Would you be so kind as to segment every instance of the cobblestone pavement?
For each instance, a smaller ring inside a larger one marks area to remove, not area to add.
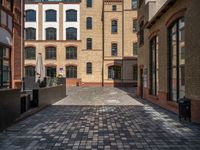
[[[200,150],[200,127],[196,125],[185,122],[180,123],[178,120],[176,115],[165,110],[146,101],[135,98],[134,94],[128,93],[135,90],[133,89],[98,88],[75,88],[68,91],[69,96],[65,99],[52,106],[47,108],[7,129],[8,130],[0,134],[0,149],[5,150],[13,150],[24,149],[29,150],[42,149],[70,149],[83,149],[81,150],[90,149],[122,150],[149,149],[155,150],[159,149],[182,150],[186,149],[191,150],[193,149]],[[102,106],[100,102],[96,103],[96,101],[102,100]],[[109,102],[104,98],[108,98]],[[91,105],[93,101],[95,105]]]

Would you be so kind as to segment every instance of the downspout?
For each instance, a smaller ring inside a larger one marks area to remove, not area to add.
[[[22,88],[21,90],[24,91],[25,90],[24,83],[24,0],[21,0],[21,74]]]

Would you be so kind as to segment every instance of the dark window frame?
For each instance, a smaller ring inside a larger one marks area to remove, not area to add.
[[[92,17],[87,17],[86,20],[86,29],[88,30],[92,30],[93,26],[93,24]]]
[[[180,83],[181,81],[181,85],[185,86],[185,57],[183,58],[181,58],[181,54],[180,53],[181,49],[180,44],[181,42],[185,42],[185,39],[180,39],[180,31],[186,32],[185,31],[185,18],[183,17],[181,17],[177,19],[168,27],[168,99],[169,101],[178,102],[179,99],[184,97],[185,95],[185,89],[184,92],[184,96],[181,97],[180,92]],[[173,94],[173,83],[177,84],[176,85],[176,91],[176,95]],[[180,28],[180,21],[183,20],[184,22],[184,27],[182,28]],[[181,64],[181,63],[180,59],[184,59],[184,64]],[[174,80],[173,78],[173,74],[176,74],[176,79]],[[176,48],[175,50],[172,48],[174,43]],[[176,56],[175,59],[171,59],[175,56]],[[172,43],[172,40],[174,37],[174,41]],[[176,98],[177,99],[174,99],[174,95]],[[175,69],[175,72],[172,71]],[[175,80],[177,82],[174,82]],[[175,31],[172,30],[174,29]],[[181,75],[181,79],[180,77]],[[174,54],[176,55],[173,55]]]
[[[35,77],[35,66],[25,66],[25,77]],[[27,70],[28,69],[30,70]]]
[[[49,9],[45,11],[45,21],[48,22],[57,22],[57,11],[53,9]]]
[[[35,60],[36,58],[36,48],[31,46],[27,47],[25,47],[25,59],[30,60]]]
[[[117,11],[117,5],[112,5],[112,11]]]
[[[73,46],[68,46],[70,47],[66,47],[66,59],[69,60],[77,60],[77,47]]]
[[[111,46],[111,56],[118,56],[118,44],[116,43],[112,43]]]
[[[76,79],[77,77],[77,66],[66,66],[66,78],[71,79]]]
[[[57,67],[55,66],[46,66],[45,69],[47,78],[48,77],[55,78],[57,74]]]
[[[88,74],[92,74],[92,62],[87,62],[86,65],[86,73]]]
[[[70,10],[66,10],[65,14],[66,12],[66,22],[77,22],[77,10],[73,9],[68,9]]]
[[[31,27],[27,28],[25,30],[25,39],[28,40],[36,40],[36,29]]]
[[[66,40],[77,40],[77,28],[71,27],[67,28],[66,29]],[[69,32],[68,33],[68,31],[69,31]]]
[[[92,38],[87,38],[86,41],[86,49],[88,50],[92,50],[93,48],[93,42]]]
[[[113,34],[117,34],[118,32],[118,20],[112,20],[111,23],[111,33]]]
[[[25,18],[26,22],[36,22],[36,11],[31,9],[25,11],[26,15],[25,14],[26,17]],[[30,16],[29,17],[29,15],[30,15]],[[32,17],[32,15],[33,15],[33,16]]]
[[[86,0],[86,7],[88,8],[92,8],[93,2],[92,0]]]
[[[56,60],[57,58],[57,51],[56,47],[51,47],[53,46],[49,47],[46,47],[45,50],[45,59],[48,60]]]
[[[57,29],[52,27],[48,27],[50,28],[46,28],[45,30],[46,34],[45,32],[46,40],[57,40]]]

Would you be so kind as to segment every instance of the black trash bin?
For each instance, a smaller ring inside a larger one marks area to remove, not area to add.
[[[180,119],[180,122],[183,117],[186,121],[187,119],[188,118],[191,123],[191,101],[190,100],[186,98],[183,98],[179,100],[179,121]]]

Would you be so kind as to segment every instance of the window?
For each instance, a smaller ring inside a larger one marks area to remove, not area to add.
[[[57,20],[57,14],[56,10],[47,10],[46,13],[46,22],[56,22]]]
[[[139,0],[132,0],[132,9],[137,9],[138,7],[137,1]]]
[[[25,31],[25,39],[28,40],[36,40],[36,29],[34,28],[26,28]]]
[[[73,47],[71,46],[72,47],[67,47],[66,50],[66,59],[77,59],[77,47]]]
[[[112,47],[111,54],[113,56],[117,56],[118,52],[117,43],[112,43]]]
[[[77,21],[77,11],[75,10],[67,10],[66,13],[66,21],[69,22],[73,22]]]
[[[112,11],[116,11],[117,10],[117,6],[115,5],[112,6]]]
[[[35,47],[26,47],[25,50],[25,59],[35,59],[36,57],[36,52]]]
[[[112,21],[111,25],[112,24],[111,28],[112,32],[111,30],[112,33],[117,33],[118,29],[117,31],[118,26],[117,28],[118,24],[117,20],[112,20]]]
[[[159,71],[158,62],[158,38],[157,36],[153,38],[150,41],[150,68],[149,66],[150,70],[150,94],[156,96],[158,95],[158,88],[159,84],[158,81],[159,83],[158,76],[158,69]]]
[[[56,67],[46,67],[46,76],[49,77],[55,78],[56,76]]]
[[[35,22],[36,20],[36,11],[34,10],[27,10],[26,13],[26,17],[25,18],[26,22]]]
[[[87,0],[87,5],[86,3],[87,7],[92,7],[92,0]]]
[[[66,78],[77,78],[77,66],[67,66],[66,69]]]
[[[111,79],[116,80],[120,80],[121,78],[121,67],[119,66],[111,66],[109,67],[108,68],[108,78]]]
[[[143,20],[140,24],[139,35],[139,39],[140,45],[143,45],[144,43],[144,25]]]
[[[47,28],[46,31],[46,40],[56,40],[57,38],[57,33],[56,28]]]
[[[0,88],[10,88],[11,86],[11,53],[9,48],[3,47],[0,46]]]
[[[176,21],[170,26],[168,30],[169,40],[168,44],[169,48],[168,59],[168,83],[169,99],[176,102],[181,98],[183,98],[185,95],[185,51],[185,37],[184,39],[185,31],[185,21],[183,17]]]
[[[138,43],[136,42],[134,43],[133,44],[133,55],[138,55],[138,51],[139,47],[138,49]]]
[[[92,17],[87,17],[87,24],[86,25],[87,29],[92,29]]]
[[[138,23],[137,19],[133,19],[133,32],[137,32],[139,27],[138,28]]]
[[[86,43],[88,51],[89,50],[93,49],[92,48],[92,38],[87,38],[87,43]]]
[[[138,78],[138,67],[139,66],[135,65],[133,67],[133,79],[135,82]]]
[[[67,28],[66,31],[66,40],[77,40],[77,29],[75,28]]]
[[[86,64],[86,68],[87,74],[92,74],[92,64],[93,63],[89,62]]]
[[[56,60],[56,48],[54,47],[47,47],[45,50],[45,54],[47,61],[48,59],[52,60]]]
[[[35,77],[35,67],[33,66],[26,66],[25,69],[25,76],[28,77]]]

